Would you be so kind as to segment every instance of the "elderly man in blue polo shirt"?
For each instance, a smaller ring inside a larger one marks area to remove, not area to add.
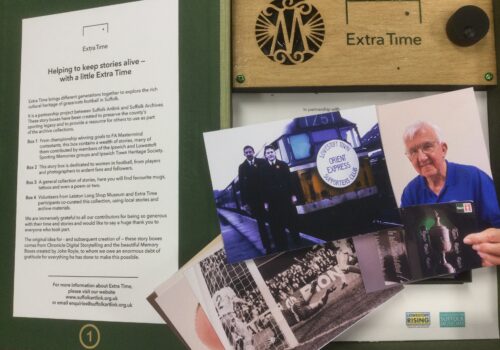
[[[476,167],[449,162],[445,159],[448,147],[440,135],[440,130],[435,126],[425,122],[418,122],[406,128],[403,138],[406,148],[406,153],[413,166],[419,175],[412,180],[404,189],[401,200],[401,207],[413,205],[439,203],[470,200],[474,202],[478,215],[479,225],[482,232],[469,235],[463,240],[467,244],[472,244],[474,248],[483,259],[483,266],[500,265],[500,211],[493,181],[488,175]]]

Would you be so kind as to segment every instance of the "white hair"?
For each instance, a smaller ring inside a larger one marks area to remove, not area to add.
[[[418,121],[406,127],[406,128],[403,134],[403,141],[406,142],[413,139],[418,132],[425,128],[428,128],[434,131],[437,137],[437,141],[440,143],[444,142],[444,138],[441,129],[437,126],[433,124],[423,121]]]

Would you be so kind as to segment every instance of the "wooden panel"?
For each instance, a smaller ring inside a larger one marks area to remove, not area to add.
[[[476,86],[497,84],[493,20],[492,0],[319,0],[233,0],[232,22],[233,88],[312,87],[413,85]],[[481,8],[490,20],[490,29],[484,38],[472,46],[462,47],[453,44],[448,38],[446,32],[446,22],[460,7],[471,4]],[[290,53],[299,49],[303,38],[309,51],[302,63],[300,55],[296,57],[279,53],[279,48]],[[281,11],[286,4],[291,5],[289,10]]]

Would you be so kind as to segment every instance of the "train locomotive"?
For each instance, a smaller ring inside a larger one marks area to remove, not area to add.
[[[287,163],[289,166],[297,197],[296,207],[302,231],[325,240],[338,239],[350,236],[355,233],[362,233],[386,227],[377,223],[383,222],[386,215],[385,208],[395,209],[396,205],[390,184],[380,139],[381,138],[377,123],[361,138],[356,123],[343,118],[338,110],[322,114],[296,118],[286,125],[281,136],[269,143],[274,147],[277,158]],[[331,140],[341,140],[350,144],[357,154],[359,162],[359,172],[357,178],[349,186],[342,188],[335,188],[326,183],[321,177],[316,166],[316,157],[322,145]],[[244,213],[237,176],[224,190],[215,194],[217,207],[234,210]],[[259,150],[256,157],[262,157],[263,150]],[[357,220],[352,220],[354,213]]]

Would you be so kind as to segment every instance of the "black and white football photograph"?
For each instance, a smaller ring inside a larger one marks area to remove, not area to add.
[[[224,250],[220,250],[200,261],[199,265],[210,296],[211,302],[224,332],[228,343],[231,349],[240,350],[277,350],[289,348],[287,343],[279,327],[263,297],[245,262],[232,264],[228,264]]]
[[[367,294],[364,288],[357,259],[352,240],[339,240],[305,249],[260,258],[254,260],[273,298],[278,305],[286,321],[298,342],[296,349],[318,349],[335,338],[374,309],[386,301],[402,289],[398,286],[374,293]]]

